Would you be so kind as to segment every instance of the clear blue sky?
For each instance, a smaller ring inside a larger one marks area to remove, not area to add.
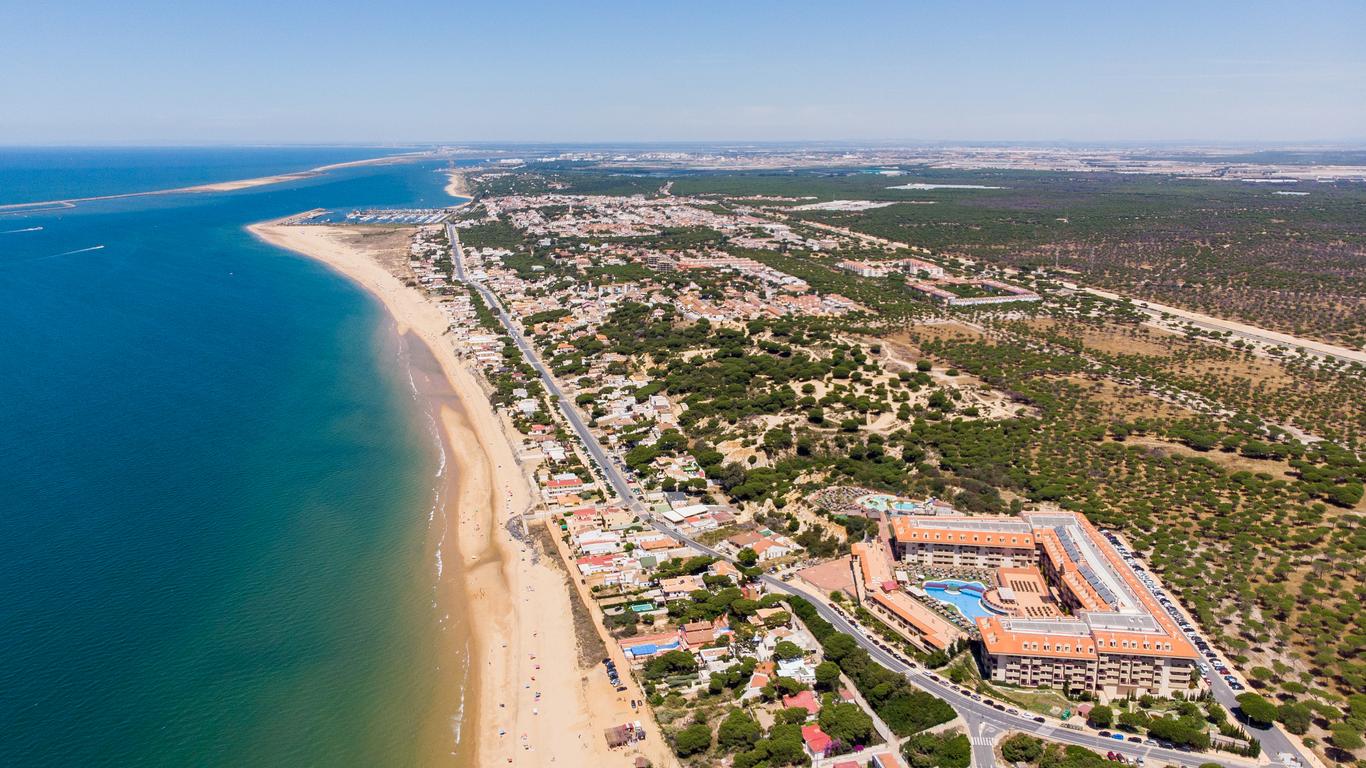
[[[553,2],[412,2],[402,6],[349,0],[198,2],[147,0],[0,1],[0,143],[37,143],[772,140],[854,139],[987,140],[1360,141],[1366,138],[1366,2],[750,2]]]

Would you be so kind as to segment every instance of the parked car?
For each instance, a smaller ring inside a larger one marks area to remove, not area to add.
[[[1037,717],[1032,718],[1034,722],[1039,723],[1044,723],[1046,719],[1040,716],[1035,716]]]

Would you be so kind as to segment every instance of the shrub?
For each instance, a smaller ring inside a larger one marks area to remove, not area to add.
[[[1248,719],[1260,727],[1267,727],[1275,721],[1277,714],[1276,706],[1260,695],[1248,692],[1236,697],[1239,704],[1239,708]]]
[[[674,750],[680,757],[684,757],[703,752],[709,749],[712,743],[712,733],[708,725],[697,723],[678,732],[674,738]]]
[[[1002,741],[1000,746],[1002,755],[1005,760],[1012,763],[1020,762],[1031,763],[1035,762],[1043,752],[1043,744],[1041,740],[1027,734],[1018,733]]]
[[[718,737],[717,742],[720,747],[732,752],[753,747],[758,741],[762,732],[759,724],[742,710],[736,708],[723,720],[718,730]]]

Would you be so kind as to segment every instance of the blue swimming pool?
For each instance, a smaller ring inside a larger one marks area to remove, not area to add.
[[[969,620],[994,615],[982,602],[981,596],[987,586],[979,582],[972,582],[950,579],[927,581],[922,587],[929,596],[940,602],[953,607]]]
[[[889,510],[906,514],[920,514],[924,506],[923,503],[902,499],[898,497],[886,494],[874,494],[862,497],[857,501],[866,508],[878,512],[885,512]]]

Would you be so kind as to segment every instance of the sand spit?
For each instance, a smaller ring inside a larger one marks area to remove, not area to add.
[[[0,211],[31,211],[73,207],[78,203],[127,198],[187,193],[226,192],[315,177],[330,171],[350,167],[388,164],[410,161],[427,153],[403,153],[402,154],[326,165],[298,172],[169,189],[25,203],[0,204]]]

